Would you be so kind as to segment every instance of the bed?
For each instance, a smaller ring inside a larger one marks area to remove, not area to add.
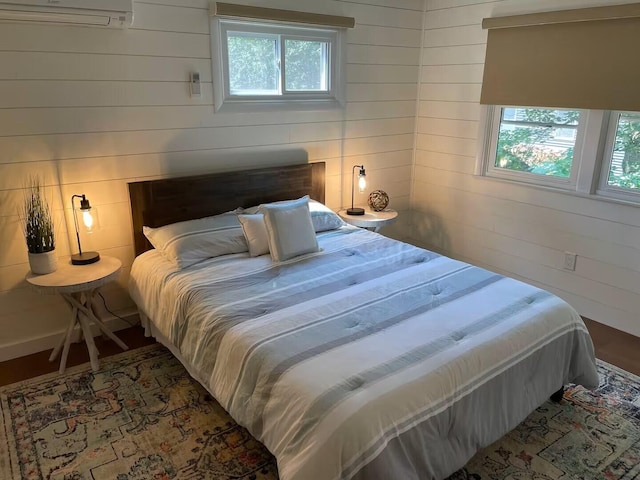
[[[268,255],[252,257],[245,253],[218,256],[181,270],[152,248],[142,232],[144,225],[155,227],[305,195],[324,203],[324,163],[129,183],[137,258],[131,270],[130,293],[138,306],[147,332],[169,348],[194,378],[210,392],[239,424],[243,425],[275,455],[281,480],[388,479],[443,479],[464,465],[478,449],[500,438],[568,382],[595,388],[598,383],[592,342],[580,317],[570,306],[552,294],[521,282],[349,225],[317,234],[321,251],[275,264]]]

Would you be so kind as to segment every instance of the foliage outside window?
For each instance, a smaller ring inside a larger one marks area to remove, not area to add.
[[[572,111],[530,108],[503,108],[498,135],[494,166],[500,168],[540,175],[549,175],[564,178],[569,178],[571,173],[576,136],[580,111]]]
[[[640,112],[607,112],[599,110],[580,111],[576,110],[503,106],[505,107],[488,107],[485,136],[478,174],[539,185],[560,188],[590,195],[595,194],[640,203]]]
[[[328,91],[329,83],[329,75],[328,62],[330,46],[329,42],[322,41],[285,39],[285,91]]]
[[[228,63],[230,90],[232,95],[278,95],[278,67],[279,57],[277,47],[278,37],[274,35],[241,33],[237,32],[227,32]]]
[[[609,160],[607,182],[608,186],[624,189],[631,189],[635,190],[640,189],[640,113],[619,113],[616,126],[616,130],[614,144]]]
[[[317,105],[323,102],[342,103],[342,76],[340,45],[342,34],[339,29],[217,19],[212,34],[214,53],[214,90],[217,110],[223,103],[251,105],[313,102]]]
[[[495,107],[490,114],[491,120],[487,138],[489,142],[485,153],[483,174],[522,182],[554,186],[567,189],[575,185],[577,172],[575,154],[580,135],[584,112],[576,110],[518,107]]]

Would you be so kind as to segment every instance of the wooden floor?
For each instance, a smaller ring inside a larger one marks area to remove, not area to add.
[[[9,384],[48,373],[58,371],[60,356],[53,362],[48,361],[51,350],[34,354],[0,363],[0,386]],[[131,349],[155,343],[155,339],[144,337],[143,330],[140,325],[115,332],[118,337]],[[67,361],[67,367],[78,365],[89,362],[89,355],[84,341],[77,343],[72,342]],[[100,354],[98,358],[101,359],[124,351],[112,341],[101,336],[97,336],[94,340]]]
[[[640,338],[585,318],[584,320],[594,342],[596,357],[609,363],[617,366],[640,377]]]
[[[605,361],[640,376],[640,338],[614,329],[593,321],[584,319],[593,339],[597,357]],[[46,351],[0,363],[0,386],[9,384],[58,370],[59,361],[48,362],[50,351]],[[155,343],[153,339],[144,337],[142,327],[134,327],[118,331],[117,334],[131,349]],[[67,363],[68,367],[88,362],[89,359],[85,343],[72,343]],[[100,353],[100,359],[123,351],[114,342],[97,336],[95,341]]]

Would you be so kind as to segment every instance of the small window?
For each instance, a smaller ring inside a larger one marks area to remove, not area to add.
[[[576,169],[574,165],[574,158],[581,128],[582,111],[576,110],[565,110],[538,108],[512,107],[495,107],[492,125],[489,132],[491,136],[485,171],[485,175],[509,178],[526,182],[546,184],[571,185],[575,183]]]
[[[609,141],[605,151],[605,160],[603,164],[603,172],[601,184],[601,189],[611,194],[632,195],[640,195],[640,112],[613,112],[610,121]]]
[[[304,27],[281,24],[215,19],[212,37],[214,51],[214,79],[220,80],[214,84],[217,109],[224,105],[277,105],[310,102],[317,104],[341,104],[342,86],[339,43],[342,37],[340,29],[317,27]]]

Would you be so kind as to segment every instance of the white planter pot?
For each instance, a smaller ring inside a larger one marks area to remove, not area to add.
[[[30,267],[33,274],[47,274],[56,271],[58,264],[57,252],[55,250],[43,253],[28,253]]]

